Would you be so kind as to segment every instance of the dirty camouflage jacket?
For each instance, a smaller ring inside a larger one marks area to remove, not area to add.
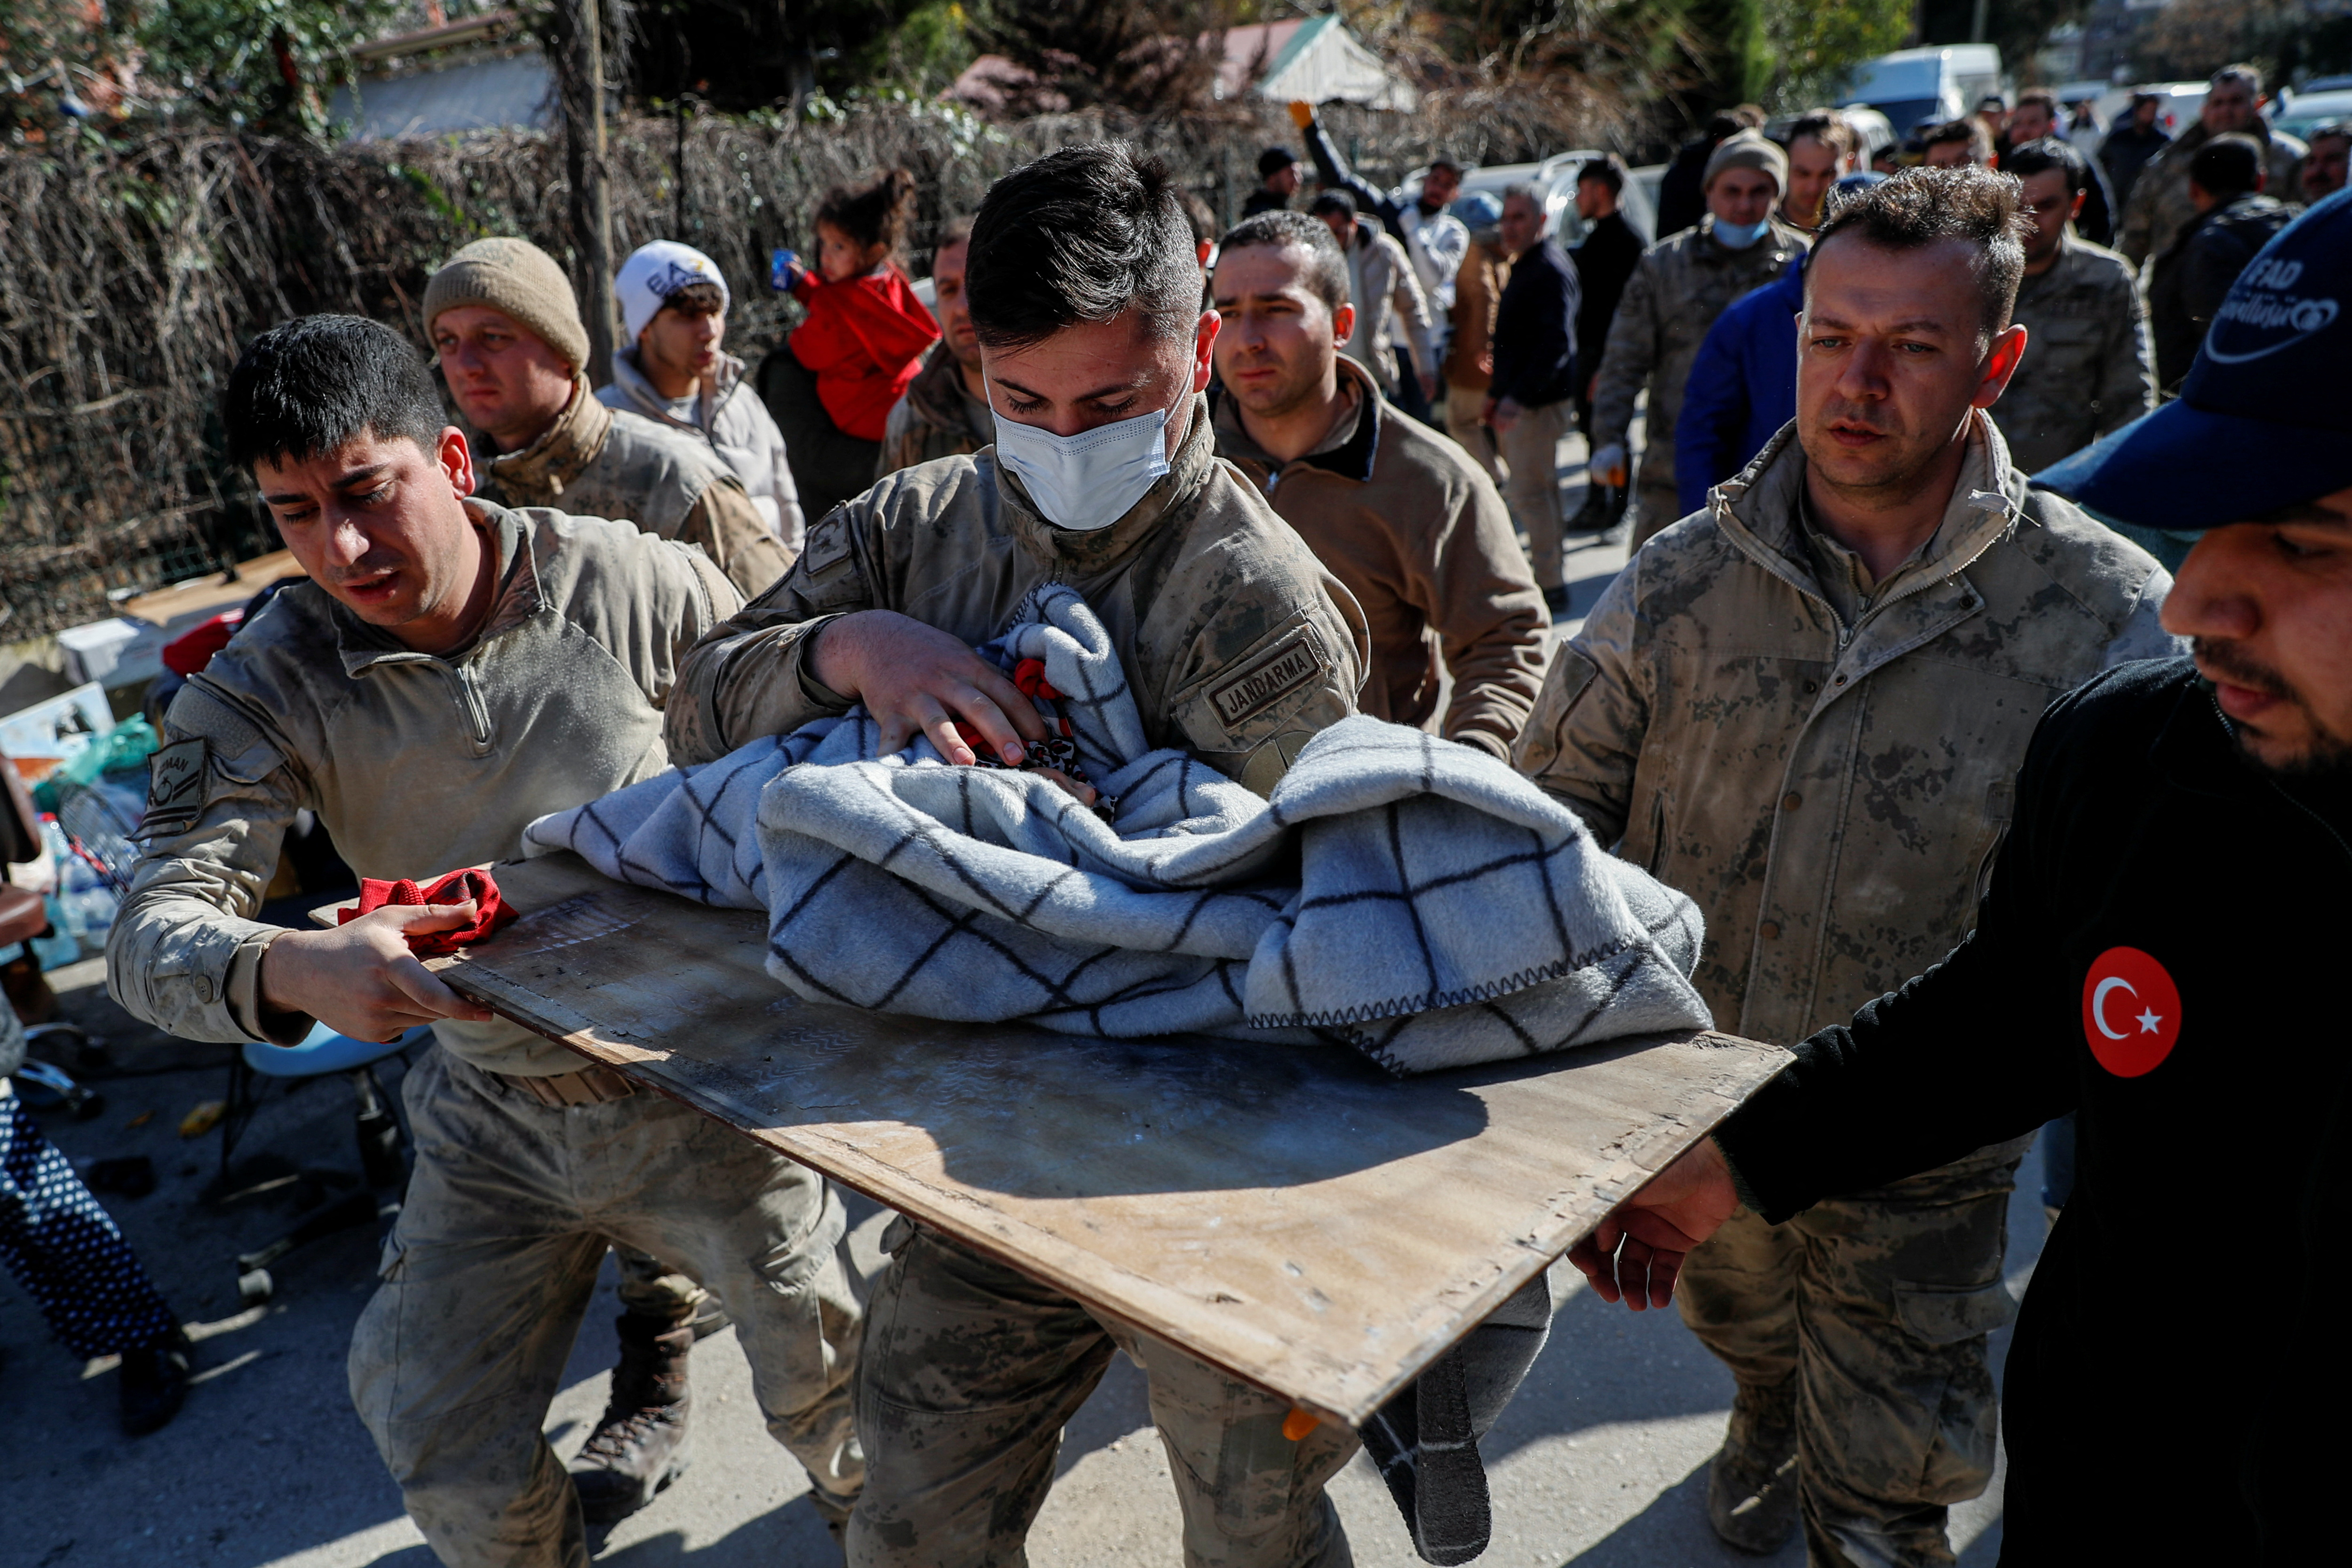
[[[476,494],[504,507],[558,507],[571,515],[627,520],[649,533],[698,546],[746,595],[758,593],[781,577],[792,560],[736,477],[705,441],[630,412],[608,409],[580,377],[570,403],[552,426],[527,448],[490,458],[478,478]]]
[[[2011,321],[2029,329],[2024,359],[1991,413],[2010,448],[2012,463],[2021,473],[2034,474],[2153,408],[2157,400],[2147,316],[2129,264],[2116,253],[2081,240],[2070,232],[2063,238],[2060,254],[2048,272],[2021,279]]]
[[[666,718],[670,751],[681,764],[709,761],[760,735],[783,733],[848,705],[804,670],[808,639],[832,616],[871,609],[893,609],[977,646],[999,635],[1032,588],[1047,580],[1066,583],[1086,598],[1118,646],[1151,745],[1179,747],[1264,795],[1313,733],[1352,713],[1368,658],[1365,617],[1349,595],[1234,468],[1218,459],[1205,397],[1195,399],[1171,470],[1118,521],[1093,532],[1060,530],[1043,521],[1015,479],[997,469],[992,447],[904,469],[837,509],[812,529],[809,547],[789,575],[690,652]]]
[[[2200,121],[2185,130],[2147,162],[2135,183],[2117,233],[2116,247],[2137,269],[2151,257],[2160,257],[2171,248],[2182,230],[2199,216],[2189,191],[2189,168],[2196,151],[2212,137]],[[2302,141],[2263,125],[2255,138],[2264,143],[2265,195],[2286,203],[2301,200],[2299,174],[2307,149]]]
[[[1624,288],[1607,336],[1593,402],[1592,447],[1625,443],[1638,395],[1649,387],[1645,445],[1637,483],[1673,495],[1675,491],[1673,435],[1689,371],[1712,322],[1733,300],[1771,280],[1809,245],[1802,235],[1774,218],[1768,232],[1746,250],[1734,250],[1713,240],[1715,217],[1709,213],[1696,227],[1679,232],[1645,250]]]
[[[1360,699],[1360,711],[1395,723],[1438,730],[1445,737],[1507,759],[1542,681],[1550,620],[1499,493],[1457,444],[1386,404],[1361,368],[1342,359],[1339,373],[1357,387],[1356,409],[1318,449],[1286,463],[1275,461],[1246,431],[1237,402],[1225,396],[1215,409],[1218,451],[1248,476],[1361,605],[1370,637],[1370,660]],[[1433,726],[1441,689],[1441,658],[1454,683],[1442,727]]]
[[[993,442],[993,416],[984,404],[971,396],[962,382],[961,366],[944,339],[933,346],[923,367],[888,414],[875,477],[878,479],[907,468],[944,457],[971,454]]]
[[[740,605],[740,595],[703,554],[621,523],[541,510],[506,510],[473,499],[467,505],[499,549],[499,586],[481,631],[464,647],[438,656],[410,651],[307,582],[280,594],[177,694],[167,714],[144,826],[151,838],[108,939],[110,988],[123,1007],[163,1031],[193,1040],[300,1042],[312,1019],[263,1011],[258,983],[261,954],[278,929],[253,919],[278,863],[283,836],[299,810],[313,811],[360,877],[418,879],[517,854],[524,825],[654,774],[667,766],[659,712],[688,647]],[[526,1075],[575,1071],[575,1056],[503,1020],[436,1025],[441,1043],[478,1067]]]
[[[1797,1042],[1942,959],[1969,929],[2011,815],[2015,774],[2044,708],[2111,664],[2177,651],[2155,619],[2171,580],[2151,556],[2058,498],[2027,490],[1990,424],[1980,419],[1941,528],[1921,552],[1879,584],[1854,626],[1843,625],[1819,581],[1797,517],[1806,463],[1789,426],[1698,512],[1657,535],[1621,573],[1554,663],[1516,757],[1522,771],[1579,812],[1602,842],[1696,900],[1706,920],[1706,946],[1695,979],[1722,1028],[1766,1041]]]

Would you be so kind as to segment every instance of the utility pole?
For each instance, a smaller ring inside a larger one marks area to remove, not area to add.
[[[609,184],[604,49],[598,0],[562,0],[577,64],[579,89],[568,109],[569,172],[573,182],[575,241],[586,272],[583,303],[590,342],[590,364],[586,369],[593,386],[609,382],[611,356],[617,339]]]
[[[1989,16],[1989,0],[1974,0],[1969,37],[1970,42],[1983,42],[1986,38]]]

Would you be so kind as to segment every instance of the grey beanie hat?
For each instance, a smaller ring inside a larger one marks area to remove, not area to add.
[[[1701,190],[1709,189],[1717,177],[1727,168],[1747,168],[1762,172],[1772,177],[1779,191],[1784,193],[1789,189],[1787,155],[1780,146],[1750,128],[1728,138],[1717,146],[1705,166]]]
[[[558,263],[541,248],[520,237],[493,237],[477,241],[457,251],[428,281],[424,299],[424,316],[428,337],[436,318],[446,310],[466,305],[480,305],[499,310],[541,339],[578,372],[588,363],[590,340],[571,285]]]

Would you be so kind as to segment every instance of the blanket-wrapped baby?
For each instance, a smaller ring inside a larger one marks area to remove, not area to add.
[[[573,850],[605,875],[720,906],[766,910],[770,973],[802,998],[936,1019],[1029,1023],[1061,1031],[1126,1037],[1192,1032],[1281,1040],[1339,1039],[1402,1075],[1711,1024],[1691,980],[1703,930],[1692,902],[1602,849],[1576,816],[1485,752],[1362,716],[1316,734],[1265,800],[1178,751],[1150,748],[1112,641],[1079,595],[1043,584],[981,655],[1020,681],[1062,743],[1054,752],[1104,796],[1095,810],[1044,771],[950,765],[927,740],[879,755],[879,726],[861,709],[751,743],[701,768],[676,769],[528,828],[526,853]]]

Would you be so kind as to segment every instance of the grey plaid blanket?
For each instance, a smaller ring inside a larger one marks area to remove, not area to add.
[[[1692,902],[1601,849],[1577,817],[1494,758],[1416,731],[1358,716],[1307,743],[1267,802],[1175,750],[1150,750],[1110,638],[1075,591],[1045,584],[982,654],[1008,671],[1037,659],[1059,700],[1038,700],[1044,713],[1066,719],[1085,775],[1117,802],[1110,824],[1037,773],[948,765],[926,739],[895,755],[878,755],[878,726],[860,710],[749,744],[710,765],[667,773],[527,828],[526,854],[572,849],[606,875],[719,905],[768,912],[770,973],[803,998],[952,1021],[1013,1021],[1106,1037],[1307,1031],[1346,1041],[1396,1073],[1423,1071],[1711,1024],[1691,981],[1703,928]]]

